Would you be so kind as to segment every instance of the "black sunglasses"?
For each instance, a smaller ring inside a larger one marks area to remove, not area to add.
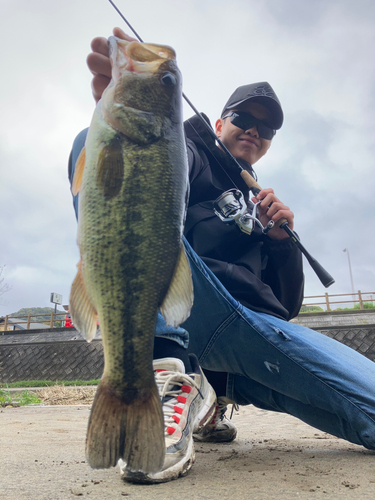
[[[236,111],[232,111],[221,118],[224,119],[229,117],[232,124],[241,129],[245,131],[250,129],[255,126],[256,126],[259,136],[260,137],[269,140],[273,138],[276,133],[275,130],[267,126],[260,120],[254,117],[250,114],[245,112]]]

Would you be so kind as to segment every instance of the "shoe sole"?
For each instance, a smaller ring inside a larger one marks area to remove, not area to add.
[[[195,461],[195,454],[193,437],[191,436],[188,445],[186,454],[182,457],[180,461],[167,469],[151,475],[146,474],[140,471],[122,470],[122,479],[127,482],[142,484],[157,484],[167,482],[186,476],[189,471],[192,467]],[[202,428],[205,424],[211,420],[215,411],[216,405],[216,394],[210,385],[209,388],[208,393],[205,398],[205,402],[195,419],[194,426],[194,431],[197,431]]]
[[[194,441],[199,442],[207,442],[216,443],[233,442],[236,438],[237,434],[237,430],[234,430],[228,437],[228,433],[226,436],[219,433],[203,435],[203,436],[199,434],[193,434],[193,437]],[[223,433],[224,435],[224,430]]]
[[[186,475],[192,467],[195,461],[195,452],[192,437],[189,443],[187,452],[180,461],[175,464],[164,471],[159,472],[152,475],[145,474],[140,471],[131,471],[125,469],[122,473],[122,479],[127,482],[142,484],[157,484],[166,482],[177,479]]]

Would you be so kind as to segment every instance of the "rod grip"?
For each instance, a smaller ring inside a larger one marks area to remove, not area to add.
[[[334,279],[316,260],[310,256],[309,255],[309,259],[305,253],[305,256],[307,259],[310,265],[321,282],[324,286],[326,288],[327,288],[336,282]]]
[[[246,184],[252,191],[255,197],[262,189],[252,176],[251,177],[250,173],[243,169],[240,174]]]

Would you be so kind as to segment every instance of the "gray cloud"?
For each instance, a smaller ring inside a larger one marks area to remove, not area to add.
[[[329,6],[329,2],[325,0],[316,0],[313,2],[302,2],[298,0],[291,0],[279,2],[276,0],[266,0],[266,4],[269,12],[275,19],[278,23],[292,30],[305,33],[307,28],[314,28],[319,22]]]

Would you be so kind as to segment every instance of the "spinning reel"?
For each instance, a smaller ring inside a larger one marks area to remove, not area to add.
[[[225,224],[236,224],[240,230],[247,234],[251,234],[256,223],[262,230],[263,234],[267,234],[274,225],[274,221],[270,220],[265,228],[257,217],[257,207],[260,201],[253,205],[251,212],[246,203],[242,192],[237,189],[230,189],[217,198],[214,202],[214,212]]]

